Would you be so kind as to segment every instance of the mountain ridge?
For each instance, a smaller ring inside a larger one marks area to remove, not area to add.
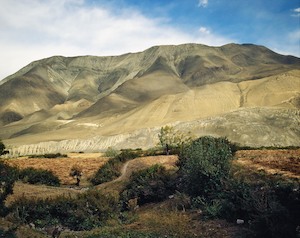
[[[300,58],[280,55],[263,46],[248,44],[229,44],[217,47],[195,44],[177,45],[154,46],[141,52],[124,54],[117,56],[85,56],[71,57],[55,56],[33,62],[14,74],[4,79],[0,84],[0,137],[12,145],[17,144],[24,139],[24,144],[29,144],[33,141],[65,140],[72,139],[86,139],[96,136],[114,136],[120,133],[131,133],[147,128],[155,128],[168,124],[195,121],[227,114],[241,109],[254,108],[272,108],[282,112],[288,108],[298,111],[300,107]],[[228,134],[228,136],[239,142],[238,137]],[[240,119],[236,118],[231,121],[233,126]],[[241,140],[245,144],[254,142]],[[300,141],[300,136],[296,136],[296,141]],[[279,124],[284,125],[285,118]],[[291,142],[295,144],[295,140],[286,140]],[[209,134],[215,134],[212,129]],[[225,133],[215,133],[220,135]]]

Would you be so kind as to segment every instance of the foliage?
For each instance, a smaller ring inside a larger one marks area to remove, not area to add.
[[[184,133],[177,130],[174,127],[170,126],[165,126],[160,129],[160,133],[158,135],[161,147],[166,148],[166,150],[170,149],[172,154],[180,153],[186,145],[190,143],[192,139],[191,133]],[[169,153],[168,150],[167,153]]]
[[[228,177],[230,166],[230,161],[232,158],[232,153],[228,141],[223,138],[215,138],[206,136],[208,137],[202,137],[194,141],[184,149],[183,153],[180,155],[178,164],[181,170],[183,190],[193,196],[207,196],[213,193],[217,193],[222,187],[222,182]]]
[[[13,193],[13,188],[15,180],[16,182],[17,176],[17,169],[10,166],[6,164],[2,161],[0,161],[0,215],[4,215],[6,211],[6,208],[4,203],[6,198],[8,195]]]
[[[6,148],[3,142],[0,140],[0,156],[6,154],[10,153],[6,150],[5,151]]]
[[[214,219],[220,217],[222,210],[222,200],[220,200],[216,198],[211,200],[206,198],[206,197],[197,196],[192,199],[192,207],[195,209],[201,209],[203,213],[203,218],[208,219]]]
[[[126,149],[128,150],[122,150],[120,154],[106,162],[103,166],[102,165],[91,179],[91,184],[96,185],[106,182],[110,181],[120,176],[120,171],[123,163],[127,161],[135,158],[141,155],[142,151],[140,150],[130,150]]]
[[[31,168],[30,166],[30,168],[26,168],[22,170],[19,171],[19,179],[20,179],[24,182],[32,184],[42,184],[52,186],[60,186],[60,181],[58,177],[54,175],[52,171],[40,169]]]
[[[79,186],[80,181],[83,171],[82,173],[82,168],[80,166],[76,165],[75,165],[71,168],[70,173],[69,175],[77,180],[76,185]]]
[[[117,152],[119,151],[111,147],[109,147],[105,152],[104,156],[106,157],[110,157],[111,158],[116,157],[119,153]]]
[[[107,220],[115,216],[119,212],[118,195],[110,193],[106,194],[93,190],[79,195],[76,197],[69,197],[61,196],[54,199],[49,198],[44,200],[40,199],[34,200],[23,197],[14,202],[11,209],[13,216],[20,222],[27,224],[33,223],[37,227],[44,227],[48,225],[61,225],[72,230],[89,230],[104,225]]]
[[[165,155],[165,152],[161,147],[157,146],[158,147],[153,147],[148,149],[144,151],[144,156],[152,156]]]
[[[63,158],[69,157],[65,154],[57,153],[48,153],[50,154],[36,155],[30,155],[29,158],[58,158],[65,157]]]
[[[16,238],[17,237],[14,233],[13,231],[9,230],[4,230],[0,228],[0,237],[7,238]]]
[[[172,181],[170,173],[162,166],[157,164],[146,169],[136,172],[131,175],[130,180],[122,193],[122,198],[124,202],[124,207],[128,209],[128,202],[132,199],[137,199],[137,204],[141,205],[147,203],[152,202],[156,202],[160,201],[164,199],[175,191],[174,185]]]
[[[221,216],[230,220],[237,218],[248,221],[250,227],[253,232],[252,236],[261,237],[296,237],[297,235],[296,229],[300,221],[300,198],[299,183],[296,183],[279,180],[273,180],[256,183],[249,183],[242,180],[233,179],[228,181],[226,188],[221,195],[223,200]]]
[[[117,229],[119,230],[106,230],[99,232],[99,233],[88,236],[87,238],[165,238],[166,236],[166,235],[162,235],[158,233],[154,232],[127,230],[121,229]],[[167,237],[171,238],[175,236],[169,235]]]

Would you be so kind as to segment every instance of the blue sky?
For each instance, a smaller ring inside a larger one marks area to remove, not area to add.
[[[116,55],[131,52],[141,51],[154,45],[169,44],[196,43],[218,46],[230,43],[251,43],[265,46],[279,53],[300,56],[300,0],[167,0],[29,0],[0,0],[0,80],[18,70],[22,67],[35,60],[56,55],[72,56],[79,55]]]

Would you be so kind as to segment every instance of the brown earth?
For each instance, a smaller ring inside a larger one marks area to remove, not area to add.
[[[258,170],[263,170],[270,174],[280,174],[287,177],[296,178],[300,178],[300,149],[293,150],[243,150],[236,152],[235,157],[238,159],[234,162],[251,169]]]

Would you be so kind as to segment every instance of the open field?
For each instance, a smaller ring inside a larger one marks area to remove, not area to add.
[[[237,159],[235,163],[239,164],[250,169],[257,170],[262,170],[270,174],[280,174],[287,177],[294,178],[300,178],[300,149],[293,150],[241,150],[237,152],[235,156]]]
[[[183,212],[167,210],[171,200],[168,199],[162,202],[149,204],[140,207],[132,216],[133,222],[124,226],[119,228],[114,224],[106,229],[120,229],[128,231],[133,230],[139,232],[154,232],[163,233],[166,231],[170,234],[174,232],[180,237],[185,237],[192,234],[197,238],[199,233],[203,237],[235,237],[235,235],[242,233],[244,228],[222,220],[209,220],[207,221],[199,219],[200,214],[194,211]],[[54,171],[64,182],[65,186],[59,187],[53,187],[42,185],[33,185],[16,182],[14,188],[14,194],[10,195],[6,201],[7,205],[11,204],[14,200],[23,196],[30,198],[44,198],[55,197],[60,195],[71,196],[84,192],[90,184],[86,181],[78,188],[69,185],[73,183],[72,178],[67,178],[70,168],[75,164],[82,166],[86,177],[91,176],[99,167],[105,163],[108,159],[97,153],[89,154],[68,154],[69,158],[45,159],[40,159],[20,158],[5,160],[10,164],[15,165],[21,168],[30,167],[41,168]],[[270,174],[281,174],[285,177],[294,178],[300,178],[300,149],[293,150],[241,150],[236,152],[234,163],[244,167],[243,174],[250,170],[255,171],[263,170]],[[127,161],[122,168],[120,177],[110,182],[95,186],[96,189],[108,191],[120,191],[132,173],[158,163],[163,165],[170,170],[177,170],[176,166],[177,156],[172,155],[170,156],[156,156],[142,157]],[[98,229],[84,232],[63,232],[62,237],[69,237],[68,235],[80,237],[87,237]],[[40,237],[44,237],[42,233],[37,233]],[[24,227],[18,229],[28,229],[30,228]],[[101,231],[106,228],[99,228]],[[27,236],[20,235],[22,238]],[[29,232],[38,232],[33,230]]]
[[[71,153],[73,154],[68,154],[69,158],[46,159],[38,158],[32,159],[23,157],[21,158],[6,160],[8,164],[17,166],[20,168],[25,168],[30,167],[46,169],[52,171],[67,185],[74,184],[74,180],[69,175],[70,170],[73,165],[78,165],[82,167],[84,175],[79,188],[72,186],[55,187],[43,185],[31,185],[20,182],[16,182],[14,188],[14,193],[8,197],[6,203],[9,204],[18,198],[24,196],[31,198],[40,198],[55,197],[61,195],[71,196],[85,191],[90,184],[87,179],[95,173],[109,158],[101,157],[101,153],[93,153],[81,154]],[[122,183],[128,179],[133,171],[137,171],[158,163],[163,165],[168,169],[174,169],[177,160],[177,156],[152,156],[148,157],[142,157],[127,162],[122,169],[122,174],[120,177],[113,181],[96,186],[97,189],[102,189],[117,190],[122,187]]]
[[[87,154],[71,153],[68,158],[46,159],[32,159],[23,157],[21,158],[5,160],[11,165],[15,165],[21,168],[33,167],[45,169],[53,171],[61,180],[64,185],[71,185],[75,182],[73,178],[69,176],[70,169],[74,165],[82,166],[84,174],[82,180],[81,187],[77,189],[73,187],[54,187],[42,185],[35,185],[25,184],[21,182],[16,182],[14,189],[14,194],[9,196],[7,200],[8,204],[17,198],[23,196],[34,198],[39,197],[43,198],[50,197],[54,197],[60,195],[73,195],[81,192],[85,190],[84,188],[90,185],[87,179],[95,173],[97,169],[105,163],[109,159],[104,157],[99,153],[85,153]],[[292,178],[300,178],[300,149],[296,150],[239,150],[234,156],[238,159],[233,162],[251,170],[263,170],[268,173],[273,174],[281,174],[284,176]],[[96,186],[97,189],[120,190],[124,181],[128,180],[133,171],[137,171],[158,163],[163,165],[168,169],[176,169],[175,164],[177,160],[177,156],[151,156],[133,159],[125,163],[122,169],[122,176],[113,181]]]
[[[103,157],[101,153],[69,153],[67,158],[55,158],[51,159],[39,158],[32,158],[24,157],[13,159],[6,160],[9,165],[17,166],[18,168],[22,169],[26,168],[31,167],[38,169],[43,169],[52,171],[60,179],[62,184],[67,185],[73,185],[76,181],[69,175],[70,171],[73,166],[78,166],[82,169],[83,173],[82,180],[82,185],[87,185],[87,179],[93,175],[108,159],[108,158]]]

